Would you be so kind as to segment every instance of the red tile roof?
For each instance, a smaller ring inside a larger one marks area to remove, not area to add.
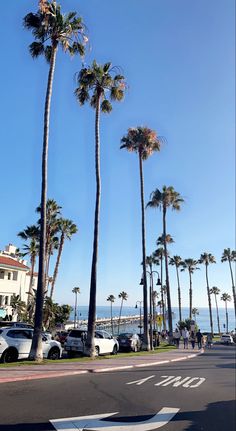
[[[10,267],[14,267],[16,268],[28,270],[29,268],[29,267],[23,264],[16,260],[9,257],[1,256],[0,257],[0,266],[2,265]]]

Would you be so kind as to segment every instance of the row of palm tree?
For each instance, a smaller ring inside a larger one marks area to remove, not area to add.
[[[181,300],[181,290],[180,283],[179,270],[183,271],[187,270],[189,275],[189,318],[191,321],[193,314],[194,316],[193,309],[194,310],[192,302],[192,276],[195,270],[201,269],[196,265],[200,264],[204,264],[206,273],[206,282],[208,299],[208,303],[210,322],[211,331],[213,334],[212,304],[211,303],[211,294],[215,294],[215,299],[217,315],[218,327],[218,331],[220,332],[219,318],[218,307],[217,303],[216,296],[220,291],[216,286],[210,289],[209,285],[209,281],[208,268],[211,263],[216,263],[215,257],[209,253],[202,253],[199,260],[195,260],[190,258],[183,260],[180,256],[176,255],[172,257],[168,256],[169,260],[169,264],[175,266],[176,270],[176,274],[178,290],[179,321],[182,321]],[[162,265],[162,261],[163,249],[155,251],[152,256],[148,257],[147,263],[148,265],[151,260],[153,264]],[[227,259],[230,263],[235,260],[235,252],[229,249],[225,249],[222,255],[221,261],[223,262]],[[222,300],[231,301],[231,296],[226,293],[222,295]],[[169,243],[173,242],[173,239],[168,234],[167,241]],[[165,321],[165,317],[164,306],[163,307],[163,322]],[[232,285],[234,286],[233,274],[231,272],[232,278]],[[160,244],[160,237],[156,243]],[[164,303],[162,295],[161,303],[165,304]],[[160,256],[161,260],[155,258]],[[168,321],[170,317],[168,313]],[[161,274],[162,272],[162,266],[161,268]]]
[[[57,277],[64,245],[66,239],[70,240],[72,236],[78,231],[77,227],[73,221],[62,217],[61,212],[61,208],[54,199],[48,199],[46,207],[46,244],[45,269],[44,296],[48,295],[51,301],[53,298]],[[27,306],[28,308],[28,315],[29,321],[31,321],[34,313],[35,303],[35,293],[33,287],[33,279],[35,270],[36,260],[39,254],[40,223],[40,219],[36,225],[27,226],[24,230],[20,231],[17,235],[23,240],[27,242],[22,245],[22,251],[19,251],[19,255],[24,256],[30,255],[30,279]],[[57,252],[56,261],[54,267],[52,276],[49,275],[50,267],[50,260],[55,251]],[[47,326],[48,318],[44,312],[44,326]],[[40,212],[40,208],[38,207],[35,212]],[[50,283],[50,292],[48,292],[49,288]]]
[[[119,336],[120,328],[120,324],[121,320],[122,312],[124,301],[126,301],[128,298],[128,294],[124,291],[123,291],[119,293],[118,298],[120,298],[121,299],[119,315],[118,326],[118,334]],[[113,302],[114,304],[116,297],[112,294],[107,297],[107,301],[111,302],[110,303],[111,309],[110,317],[111,315],[111,325],[112,335],[113,333],[113,308],[112,310]]]

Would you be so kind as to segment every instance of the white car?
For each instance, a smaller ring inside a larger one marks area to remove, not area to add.
[[[119,348],[119,344],[117,340],[113,336],[107,332],[103,330],[96,330],[94,339],[96,355],[105,354],[117,354]],[[75,353],[85,353],[85,344],[87,336],[87,330],[73,329],[69,334],[64,345],[64,349],[68,352],[68,357],[73,357]]]
[[[33,334],[33,329],[29,328],[10,327],[0,328],[0,360],[3,362],[14,362],[20,359],[27,359],[29,355],[31,347]],[[62,348],[60,343],[56,341],[51,339],[52,338],[45,333],[42,333],[43,357],[49,359],[59,359],[62,354]]]
[[[229,334],[222,334],[221,339],[221,343],[228,344],[233,344],[233,337]]]

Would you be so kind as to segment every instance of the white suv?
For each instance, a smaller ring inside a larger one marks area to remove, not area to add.
[[[117,354],[119,348],[119,344],[117,340],[113,336],[107,332],[103,330],[96,330],[94,339],[96,355],[103,354]],[[87,336],[87,330],[73,329],[69,334],[64,345],[64,349],[68,352],[68,357],[73,357],[75,353],[85,353],[85,344]]]
[[[233,337],[229,334],[222,334],[221,339],[221,343],[226,344],[233,344]]]
[[[0,329],[0,360],[3,362],[13,362],[18,360],[16,359],[27,359],[30,352],[33,334],[33,329],[29,328],[6,327]],[[59,359],[62,354],[62,348],[60,343],[50,338],[52,337],[45,333],[42,334],[43,357],[49,359]]]

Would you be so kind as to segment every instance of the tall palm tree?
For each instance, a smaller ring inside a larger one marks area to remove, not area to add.
[[[236,251],[234,250],[230,251],[232,250],[229,248],[225,249],[224,250],[221,258],[221,262],[223,262],[228,261],[230,270],[231,277],[232,283],[232,288],[234,304],[235,315],[236,317],[236,299],[235,286],[233,274],[232,266],[231,262],[236,262]]]
[[[175,266],[176,270],[177,281],[178,289],[178,296],[179,314],[179,320],[182,321],[181,303],[181,291],[179,277],[179,268],[182,264],[182,259],[180,256],[176,255],[171,258],[169,258],[169,264]]]
[[[96,196],[94,220],[94,230],[93,249],[91,270],[90,291],[88,322],[88,336],[86,342],[89,356],[95,356],[94,336],[95,332],[96,312],[97,273],[98,252],[99,230],[100,203],[101,193],[100,157],[100,113],[110,113],[112,110],[112,101],[120,101],[124,98],[125,86],[124,77],[119,73],[119,69],[115,67],[109,62],[103,65],[98,65],[95,60],[89,68],[84,68],[77,74],[77,82],[78,86],[75,91],[75,95],[80,105],[84,105],[86,102],[90,102],[91,107],[95,109],[95,160],[96,182]]]
[[[225,305],[226,321],[226,333],[228,333],[228,313],[227,302],[231,301],[231,296],[229,294],[225,293],[223,293],[221,297],[221,300],[224,301]]]
[[[160,151],[161,143],[162,139],[158,137],[156,132],[146,127],[139,126],[137,127],[128,129],[128,133],[121,140],[122,144],[120,148],[122,149],[124,148],[130,152],[134,152],[138,154],[139,163],[140,185],[141,210],[142,218],[142,254],[143,276],[143,284],[144,326],[144,348],[150,351],[150,346],[148,330],[148,303],[147,284],[146,261],[146,247],[145,224],[145,216],[144,193],[143,161],[147,160],[149,156],[153,154],[154,151]]]
[[[112,306],[115,301],[115,296],[111,294],[111,295],[108,296],[107,301],[109,301],[111,304],[111,330],[113,336],[113,319]]]
[[[119,336],[120,326],[121,316],[122,314],[123,302],[127,300],[128,298],[128,294],[126,292],[122,291],[118,296],[121,300],[120,310],[119,314],[118,329],[118,334]]]
[[[163,329],[166,330],[165,310],[165,306],[163,288],[162,290],[163,284],[163,266],[164,252],[164,248],[162,247],[160,247],[156,249],[153,254],[159,259],[160,263],[160,270],[161,286],[160,290],[161,294],[161,303],[162,315]],[[157,245],[159,245],[159,243],[157,240]]]
[[[194,316],[195,324],[197,320],[196,321],[196,316],[199,315],[199,312],[197,308],[193,308],[192,311],[192,315]]]
[[[201,254],[199,261],[200,264],[204,264],[205,266],[205,271],[207,290],[208,300],[209,310],[210,324],[212,336],[213,336],[214,332],[213,331],[213,324],[212,313],[211,300],[209,284],[208,275],[208,266],[211,264],[216,263],[215,257],[210,253],[206,253],[206,252]]]
[[[146,272],[149,273],[150,279],[150,284],[149,299],[150,317],[149,322],[150,320],[150,345],[153,346],[153,330],[152,332],[155,313],[154,299],[153,292],[153,275],[156,271],[153,271],[153,265],[159,265],[159,259],[155,256],[154,252],[151,256],[146,256],[146,266],[148,266],[150,270]]]
[[[191,258],[190,258],[183,260],[181,265],[182,267],[181,271],[183,271],[187,270],[189,275],[189,318],[192,319],[192,278],[192,273],[193,275],[194,271],[200,269],[197,267],[198,261]]]
[[[170,186],[169,187],[163,186],[162,191],[158,189],[152,192],[150,196],[150,200],[147,205],[147,207],[154,208],[159,208],[162,210],[163,228],[163,241],[164,249],[165,253],[164,254],[166,275],[167,301],[168,305],[168,313],[169,331],[170,339],[172,339],[173,335],[172,315],[171,302],[170,287],[168,265],[168,257],[166,235],[167,235],[166,230],[166,217],[167,211],[170,207],[173,210],[179,211],[181,208],[181,204],[184,200],[179,193],[175,191],[174,187]]]
[[[44,113],[44,125],[43,140],[42,163],[41,203],[40,245],[39,250],[39,259],[38,282],[36,301],[36,306],[34,332],[30,354],[30,359],[40,361],[42,360],[42,344],[41,335],[43,316],[43,303],[45,288],[45,269],[46,237],[46,212],[47,190],[47,175],[48,153],[50,111],[53,81],[58,47],[61,46],[63,50],[71,55],[78,53],[83,56],[85,51],[84,47],[87,40],[84,36],[84,26],[81,18],[77,16],[77,12],[71,12],[65,15],[61,13],[61,6],[54,1],[40,1],[38,12],[26,14],[23,21],[25,28],[31,31],[35,39],[29,47],[30,53],[33,58],[44,55],[49,64],[49,68]]]
[[[64,245],[65,239],[71,240],[72,235],[74,235],[78,230],[77,226],[73,222],[72,220],[60,218],[58,221],[58,226],[60,234],[59,244],[57,257],[51,284],[50,298],[52,299],[56,281],[58,273],[59,265],[60,265],[61,257]]]
[[[220,289],[214,286],[210,290],[210,294],[214,294],[215,300],[216,309],[217,315],[218,331],[219,335],[221,332],[220,328],[219,313],[217,300],[217,296],[220,292]]]

